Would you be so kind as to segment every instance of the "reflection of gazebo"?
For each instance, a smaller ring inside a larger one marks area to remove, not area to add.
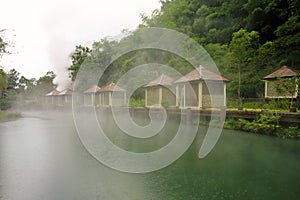
[[[84,106],[96,106],[97,102],[100,103],[99,101],[99,97],[100,96],[96,95],[101,88],[99,86],[95,85],[94,86],[85,91],[84,92]]]
[[[73,91],[70,89],[68,88],[64,90],[58,94],[59,99],[58,101],[60,105],[70,105],[72,101],[72,95]]]
[[[174,94],[174,90],[172,86],[174,79],[164,74],[163,74],[159,76],[159,77],[152,81],[148,83],[144,86],[145,88],[145,105],[146,107],[155,106],[159,106],[159,107],[163,105],[166,106],[175,106],[175,101],[176,97]]]
[[[53,105],[58,104],[58,94],[61,93],[57,90],[55,89],[50,92],[46,94],[46,102],[47,104],[51,104]]]
[[[229,82],[229,80],[211,71],[200,65],[200,66],[174,82],[176,85],[176,106],[183,108],[192,108],[190,107],[199,108],[206,108],[215,107],[226,106],[226,82]],[[197,95],[193,98],[194,94]]]
[[[268,75],[263,78],[263,79],[265,82],[265,98],[297,98],[297,91],[298,85],[296,84],[293,86],[291,86],[295,88],[295,94],[292,94],[288,91],[287,90],[277,91],[277,87],[281,88],[280,87],[280,85],[283,84],[289,85],[288,81],[289,82],[291,78],[297,76],[297,72],[296,72],[288,67],[286,66],[282,66],[282,67]]]
[[[99,99],[100,105],[105,106],[118,106],[125,105],[126,103],[126,90],[118,86],[114,83],[111,83],[107,85],[102,87],[98,92],[99,92]],[[113,96],[115,98],[112,100]]]

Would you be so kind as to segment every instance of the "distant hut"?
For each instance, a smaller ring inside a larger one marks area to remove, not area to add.
[[[103,87],[98,91],[99,93],[99,104],[102,106],[120,106],[126,104],[126,90],[118,86],[114,83],[111,83]],[[111,98],[115,97],[114,98],[114,99]]]
[[[145,88],[145,106],[147,107],[156,106],[160,107],[163,106],[167,106],[167,107],[176,105],[176,101],[175,88],[171,85],[174,81],[174,79],[164,74],[163,74],[158,77],[144,86]]]
[[[94,86],[85,91],[84,92],[84,106],[95,106],[100,103],[99,99],[99,95],[95,95],[100,91],[101,88],[99,86],[95,85]]]
[[[280,85],[285,84],[286,81],[291,81],[291,78],[296,77],[298,73],[286,66],[282,66],[282,67],[268,75],[263,78],[263,79],[265,83],[265,98],[297,98],[297,94],[298,86],[296,83],[292,86],[295,93],[293,94],[289,91],[284,89],[280,91]]]
[[[70,105],[72,102],[72,95],[73,91],[70,89],[68,88],[64,90],[58,94],[59,101],[58,99],[59,105]]]
[[[199,67],[193,70],[184,76],[175,81],[174,84],[176,84],[176,106],[183,108],[210,108],[220,106],[226,106],[226,82],[230,81],[226,78],[221,76],[211,71],[200,65]],[[211,99],[213,98],[216,105],[213,105]],[[192,86],[188,88],[188,82]],[[211,91],[207,88],[212,88],[213,90]],[[197,95],[193,98],[193,94]]]
[[[61,93],[57,90],[55,89],[45,95],[46,97],[46,104],[51,105],[57,105],[58,103],[58,94]]]

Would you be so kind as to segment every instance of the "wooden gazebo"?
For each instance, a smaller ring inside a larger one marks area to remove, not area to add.
[[[62,91],[58,94],[58,99],[59,105],[71,105],[72,101],[72,95],[73,91],[70,89],[68,88]]]
[[[222,106],[226,106],[226,84],[230,80],[213,72],[200,65],[200,66],[190,72],[184,76],[175,81],[174,84],[176,84],[176,106],[183,108],[213,108]]]
[[[145,88],[145,107],[157,106],[158,107],[165,106],[169,107],[170,106],[175,106],[176,104],[176,100],[175,89],[172,85],[174,81],[174,79],[164,74],[163,74],[158,77],[144,86]]]
[[[105,86],[104,86],[98,91],[99,95],[99,105],[102,106],[121,106],[126,104],[126,90],[120,87],[114,83],[113,82],[109,84]],[[115,97],[114,98],[114,99],[111,98]]]
[[[96,94],[100,91],[101,88],[99,86],[95,85],[94,86],[85,91],[84,92],[84,106],[96,106],[100,103],[99,99],[99,95]]]
[[[290,91],[285,90],[283,89],[279,91],[278,88],[280,88],[280,85],[285,84],[287,84],[285,83],[292,80],[290,79],[297,76],[297,72],[286,66],[282,66],[282,67],[268,75],[263,78],[263,79],[265,83],[265,98],[297,98],[297,94],[298,86],[295,82],[294,89],[295,93],[291,95]]]
[[[57,90],[55,89],[45,95],[46,97],[46,104],[57,105],[58,103],[58,94],[61,93]]]

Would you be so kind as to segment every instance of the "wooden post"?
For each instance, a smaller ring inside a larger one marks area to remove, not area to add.
[[[176,96],[175,94],[176,100],[176,107],[179,107],[179,98],[180,96],[179,91],[179,87],[177,84],[176,89]]]
[[[198,84],[198,98],[197,96],[198,100],[198,108],[202,108],[203,106],[203,100],[202,102],[203,98],[203,85],[201,80]]]
[[[269,97],[268,96],[268,83],[269,82],[265,81],[265,98]]]
[[[147,92],[148,88],[145,88],[145,107],[148,107],[148,97],[147,94],[148,96]]]
[[[162,87],[159,87],[159,105],[161,108],[162,104]]]
[[[91,106],[94,106],[95,104],[95,94],[92,93],[91,98],[92,98],[91,101]]]
[[[126,92],[124,92],[124,107],[126,104]]]
[[[109,94],[109,106],[112,106],[112,92],[107,93]]]
[[[102,98],[102,93],[99,93],[99,105],[101,106],[103,101]]]
[[[224,94],[223,92],[224,100],[224,104],[222,105],[226,107],[226,101],[227,103],[226,98],[227,98],[226,93],[226,84],[227,83],[223,82],[224,88],[224,92],[223,90]]]
[[[184,83],[183,92],[184,95],[183,96],[183,106],[185,109],[186,105],[186,86]]]

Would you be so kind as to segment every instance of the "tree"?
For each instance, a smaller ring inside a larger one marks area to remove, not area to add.
[[[19,86],[20,73],[14,69],[11,69],[7,74],[8,84],[8,88],[6,89],[11,89],[16,90],[20,87]]]
[[[9,46],[8,42],[5,41],[3,36],[2,33],[6,30],[4,29],[1,30],[0,28],[0,58],[2,58],[3,54],[8,54],[9,52],[7,49],[8,44]]]
[[[2,97],[3,91],[7,89],[8,84],[7,77],[6,73],[0,68],[0,100]]]
[[[232,80],[228,88],[228,97],[238,97],[240,102],[243,97],[261,97],[263,93],[263,82],[259,80],[265,75],[275,70],[278,65],[278,63],[291,66],[299,70],[300,62],[300,44],[299,35],[300,5],[299,0],[180,0],[160,0],[161,4],[161,8],[153,11],[151,16],[141,15],[143,23],[140,27],[161,27],[170,28],[186,34],[205,47],[215,61],[221,72]],[[114,41],[103,39],[98,42],[94,42],[92,49],[81,46],[76,46],[75,50],[72,54],[72,64],[69,69],[71,72],[72,80],[75,80],[79,68],[85,60],[96,68],[100,69],[110,62],[115,55],[114,49],[119,46],[133,45],[140,41],[138,36],[133,33],[127,38],[120,41]],[[109,83],[107,82],[118,80],[118,78],[132,67],[155,60],[172,67],[180,72],[184,74],[188,71],[190,66],[177,58],[170,56],[165,52],[144,51],[142,52],[133,52],[115,61],[106,69],[100,81],[100,86]],[[83,88],[90,87],[88,80],[84,82]]]
[[[228,53],[229,61],[228,71],[232,73],[232,80],[231,89],[238,93],[237,94],[239,101],[239,106],[242,106],[241,98],[246,96],[252,93],[256,94],[255,93],[257,87],[257,79],[260,79],[256,72],[255,67],[251,65],[254,57],[257,56],[257,51],[259,47],[259,37],[258,33],[254,31],[248,32],[242,29],[237,32],[235,32],[229,46],[229,55]],[[254,80],[256,81],[255,84]]]
[[[92,50],[90,48],[79,45],[80,46],[76,46],[74,51],[71,53],[71,57],[72,65],[67,69],[71,71],[71,77],[72,81],[74,81],[76,77],[78,71],[80,67],[86,58],[91,54]]]
[[[53,84],[53,80],[55,77],[56,76],[53,71],[50,71],[46,73],[47,74],[41,77],[36,81],[36,85],[35,86],[36,94],[43,96],[50,91],[51,91],[57,87],[55,86],[57,85]]]
[[[0,68],[0,98],[2,98],[2,94],[4,90],[8,87],[7,78],[7,74],[2,70],[4,69]],[[8,43],[4,40],[4,38],[2,34],[5,30],[6,29],[0,29],[0,59],[2,58],[3,54],[5,54],[10,53],[7,50]]]
[[[275,33],[276,33],[277,39],[275,40],[275,44],[277,51],[277,55],[279,59],[280,57],[281,63],[281,64],[285,64],[295,68],[296,69],[300,70],[300,16],[292,16],[282,25],[278,27]]]
[[[22,84],[20,84],[22,88],[25,88],[24,93],[25,97],[28,99],[35,99],[45,95],[46,94],[56,88],[56,86],[57,85],[53,84],[53,80],[55,77],[55,75],[53,71],[49,71],[43,76],[38,79],[33,78],[29,79],[23,78],[21,76],[20,83],[22,82]]]
[[[11,97],[15,97],[13,92],[7,90],[10,85],[8,84],[10,84],[8,80],[9,75],[5,73],[1,67],[0,70],[0,110],[2,109],[6,109],[11,105],[10,103]],[[7,48],[9,45],[9,43],[5,41],[3,36],[2,33],[6,30],[4,29],[0,30],[0,60],[4,54],[9,54],[9,52],[7,49]]]

